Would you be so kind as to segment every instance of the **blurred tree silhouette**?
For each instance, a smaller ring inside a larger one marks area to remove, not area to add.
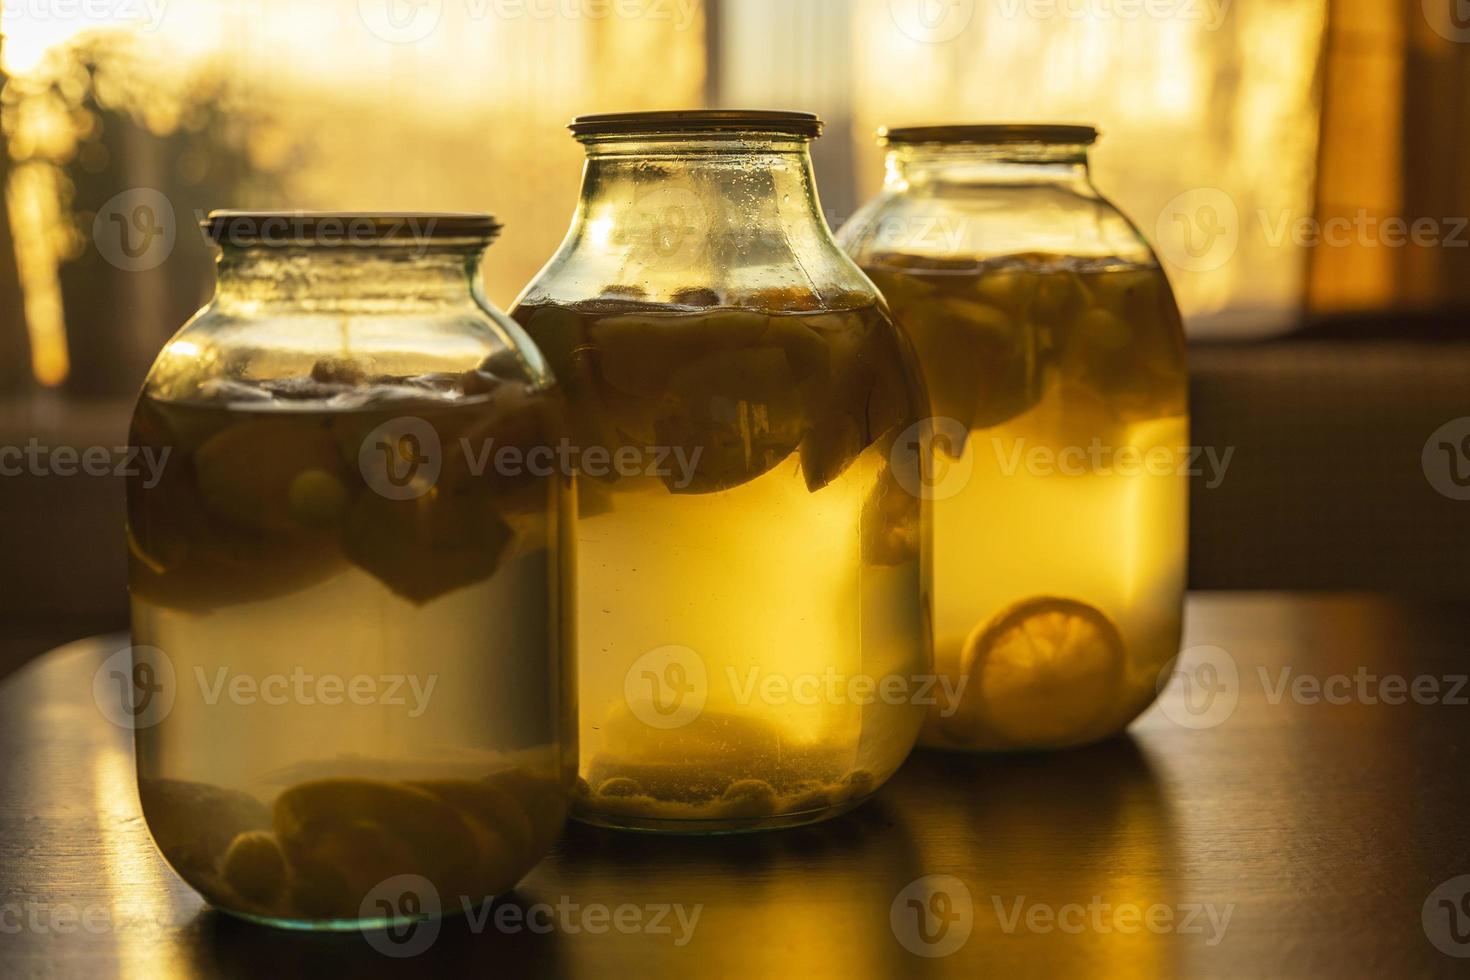
[[[25,326],[24,311],[10,219],[10,211],[5,192],[10,170],[10,156],[4,128],[0,126],[0,392],[9,392],[27,385],[30,377],[29,348]],[[4,90],[7,79],[3,68],[4,36],[0,33],[0,91]],[[0,23],[3,23],[4,0],[0,0]]]
[[[41,167],[45,179],[25,181],[29,190],[47,195],[42,211],[52,217],[51,235],[64,311],[70,371],[65,382],[67,392],[87,396],[119,396],[135,392],[159,347],[209,295],[211,251],[197,230],[197,218],[212,207],[248,206],[280,181],[280,173],[299,163],[299,152],[273,153],[269,167],[251,159],[251,145],[264,128],[277,135],[263,112],[249,103],[213,61],[172,62],[156,43],[121,31],[87,32],[48,52],[36,71],[11,79],[0,102],[15,167]],[[156,190],[168,204],[150,217],[173,226],[173,249],[150,255],[145,267],[129,269],[117,260],[121,224],[133,220],[136,205],[123,193]]]

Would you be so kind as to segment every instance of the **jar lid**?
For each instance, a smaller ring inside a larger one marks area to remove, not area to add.
[[[727,133],[751,132],[780,134],[814,138],[821,135],[823,123],[815,114],[800,111],[704,109],[698,110],[647,111],[610,113],[578,116],[568,127],[575,137],[613,135]]]
[[[1099,135],[1095,127],[1088,125],[1066,124],[961,124],[880,128],[877,135],[881,144],[954,143],[986,144],[1027,143],[1062,145],[1092,144]]]
[[[462,241],[489,242],[496,237],[502,227],[490,214],[474,212],[343,212],[214,210],[199,224],[211,241],[219,244],[285,247],[369,245],[377,243],[406,243]]]

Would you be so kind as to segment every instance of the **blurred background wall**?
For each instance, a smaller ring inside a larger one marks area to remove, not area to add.
[[[0,445],[120,445],[129,401],[159,345],[210,293],[210,257],[196,219],[211,207],[492,211],[507,224],[484,269],[489,296],[507,306],[560,242],[574,203],[582,154],[563,126],[579,112],[714,105],[813,109],[829,123],[814,151],[829,221],[836,227],[881,184],[880,124],[1025,120],[1093,122],[1104,132],[1094,156],[1096,179],[1156,244],[1182,302],[1207,388],[1195,414],[1199,437],[1242,446],[1282,422],[1269,411],[1283,389],[1308,387],[1320,417],[1300,431],[1335,432],[1333,413],[1354,400],[1340,365],[1371,372],[1408,433],[1456,405],[1465,308],[1470,297],[1470,181],[1464,168],[1470,107],[1470,25],[1458,0],[635,0],[0,0]],[[0,578],[0,608],[20,614],[116,614],[123,609],[120,491],[113,480],[0,478],[7,570]],[[1269,574],[1269,554],[1205,554],[1290,531],[1296,510],[1261,524],[1273,495],[1294,494],[1300,511],[1353,476],[1311,462],[1313,449],[1287,443],[1257,459],[1261,483],[1196,501],[1196,584],[1313,586],[1370,582],[1370,574],[1317,575],[1318,552],[1302,544],[1299,572]],[[1423,335],[1450,346],[1414,355],[1439,364],[1444,391],[1429,397],[1400,375],[1417,373],[1389,354],[1302,362],[1282,341],[1366,331],[1393,339]],[[1430,222],[1423,240],[1389,242],[1385,222]],[[1421,484],[1416,443],[1392,463]],[[1211,355],[1211,345],[1250,343],[1254,354]],[[1390,582],[1436,576],[1393,567]],[[1263,376],[1260,364],[1305,364]],[[1405,538],[1386,524],[1382,542]]]
[[[880,185],[882,164],[872,133],[881,124],[983,120],[1092,121],[1105,133],[1093,157],[1098,181],[1158,244],[1196,337],[1283,333],[1309,312],[1380,307],[1399,300],[1427,308],[1466,298],[1470,249],[1432,245],[1315,247],[1299,233],[1302,221],[1429,217],[1440,222],[1470,209],[1460,158],[1470,106],[1470,65],[1454,0],[1393,4],[1380,0],[1266,0],[187,0],[1,0],[5,218],[0,224],[0,383],[7,392],[37,386],[89,396],[130,394],[158,345],[209,292],[208,250],[195,229],[197,213],[219,206],[493,210],[508,226],[485,271],[491,298],[507,304],[560,241],[574,199],[581,153],[562,128],[578,112],[708,105],[785,106],[819,111],[829,127],[815,149],[827,212],[835,227]],[[112,258],[130,231],[147,255]],[[147,241],[150,220],[174,232]]]

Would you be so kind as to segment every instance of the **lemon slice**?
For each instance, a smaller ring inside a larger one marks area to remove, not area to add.
[[[1123,673],[1125,654],[1122,638],[1113,622],[1097,608],[1074,599],[1044,596],[1030,598],[1007,608],[970,636],[964,656],[970,665],[971,689],[968,696],[976,700],[982,732],[1018,747],[1055,747],[1087,740],[1115,704]]]
[[[418,874],[430,880],[448,903],[460,896],[483,894],[475,889],[482,847],[463,812],[436,794],[406,784],[336,776],[298,784],[280,793],[271,812],[275,837],[292,870],[294,901],[310,917],[350,918],[358,913],[365,898],[386,879],[402,874]]]

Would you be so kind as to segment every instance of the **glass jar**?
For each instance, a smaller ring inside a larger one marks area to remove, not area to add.
[[[548,850],[563,824],[575,775],[574,705],[570,685],[570,478],[508,464],[499,451],[556,445],[564,412],[542,357],[515,323],[489,306],[478,287],[479,260],[499,227],[486,215],[358,215],[215,212],[202,224],[220,249],[216,295],[166,345],[148,374],[132,420],[132,444],[164,465],[129,479],[128,499],[137,761],[142,811],[164,857],[211,904],[245,918],[298,928],[359,928],[460,909],[509,890]]]
[[[582,116],[570,127],[588,153],[580,199],[567,239],[511,310],[546,356],[567,394],[578,465],[579,691],[582,777],[573,815],[594,824],[669,832],[740,831],[799,824],[830,817],[860,803],[896,769],[911,750],[924,714],[911,692],[929,666],[924,617],[926,517],[918,494],[918,454],[894,451],[898,434],[922,419],[925,404],[911,356],[868,278],[838,249],[818,206],[808,148],[821,123],[805,113],[702,111]]]
[[[886,187],[841,230],[843,245],[880,287],[919,355],[935,417],[926,436],[934,514],[934,622],[936,671],[961,692],[955,702],[932,709],[920,741],[929,746],[987,750],[1053,748],[1088,743],[1124,729],[1154,698],[1160,674],[1179,649],[1186,568],[1187,379],[1181,318],[1158,260],[1139,231],[1093,187],[1087,152],[1097,133],[1085,126],[946,126],[888,130]]]

